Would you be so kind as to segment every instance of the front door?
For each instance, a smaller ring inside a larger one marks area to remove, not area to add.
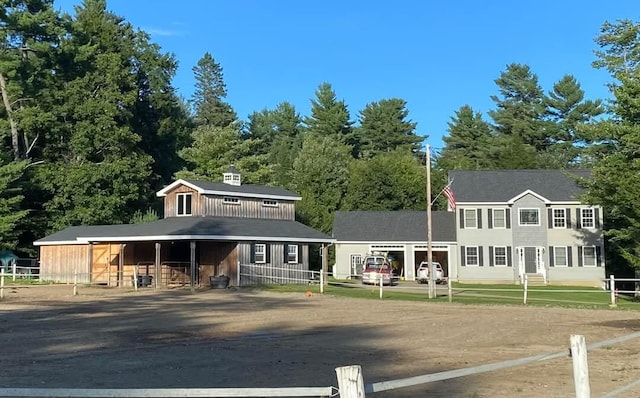
[[[525,273],[529,274],[533,274],[537,273],[537,260],[538,256],[536,247],[524,247],[524,257]]]

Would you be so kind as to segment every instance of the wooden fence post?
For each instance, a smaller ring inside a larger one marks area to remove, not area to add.
[[[573,364],[573,370],[576,398],[590,398],[590,391],[589,378],[586,343],[584,335],[571,335],[570,338],[571,355]]]
[[[379,298],[382,299],[383,297],[383,275],[381,272],[380,276],[379,289]]]
[[[5,276],[5,272],[3,267],[1,270],[0,268],[0,299],[3,299],[4,297],[4,292]]]
[[[76,296],[77,294],[77,271],[74,271],[74,279],[73,292],[73,296]]]
[[[526,306],[527,303],[528,283],[528,278],[526,274],[525,273],[524,280],[524,294],[523,301]]]
[[[16,260],[15,259],[11,261],[12,267],[12,279],[15,283],[16,278],[17,268]]]
[[[611,302],[610,306],[612,307],[616,307],[617,306],[615,282],[615,278],[613,274],[611,275],[610,276],[610,286],[609,284],[611,297]]]
[[[320,273],[320,293],[323,294],[324,292],[324,270],[321,270]]]
[[[335,369],[337,376],[339,393],[341,398],[365,398],[365,391],[361,365],[352,365],[350,366],[339,367]]]

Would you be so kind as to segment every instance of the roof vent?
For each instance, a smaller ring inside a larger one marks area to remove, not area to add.
[[[241,184],[241,177],[239,172],[235,167],[233,164],[223,173],[223,182],[226,184],[238,186],[242,185]]]

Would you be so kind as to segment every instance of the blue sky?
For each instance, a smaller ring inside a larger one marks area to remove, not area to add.
[[[603,22],[624,19],[639,20],[640,3],[635,0],[584,0],[492,1],[326,0],[320,1],[278,0],[108,0],[108,8],[137,27],[151,34],[152,41],[160,45],[163,51],[173,53],[179,62],[179,69],[173,83],[182,96],[191,97],[194,82],[192,68],[205,52],[210,52],[223,67],[229,102],[244,121],[252,111],[275,108],[278,103],[289,100],[303,116],[310,114],[310,102],[319,84],[329,82],[339,98],[348,105],[353,121],[368,103],[382,99],[396,97],[406,100],[410,119],[417,123],[416,134],[429,137],[427,142],[436,149],[442,146],[442,136],[447,134],[447,125],[456,110],[466,103],[484,114],[495,107],[489,96],[499,94],[494,81],[509,63],[527,64],[538,77],[542,88],[547,91],[566,74],[574,75],[590,99],[610,97],[605,85],[612,80],[607,72],[591,68],[597,46],[594,41]],[[55,0],[55,7],[70,12],[81,0]]]

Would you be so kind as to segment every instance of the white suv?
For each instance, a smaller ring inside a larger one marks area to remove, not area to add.
[[[429,283],[429,271],[428,262],[425,261],[420,263],[416,273],[416,281],[419,283]],[[434,278],[436,283],[441,283],[445,281],[444,277],[444,273],[442,267],[440,263],[433,261],[433,266],[435,270]]]

